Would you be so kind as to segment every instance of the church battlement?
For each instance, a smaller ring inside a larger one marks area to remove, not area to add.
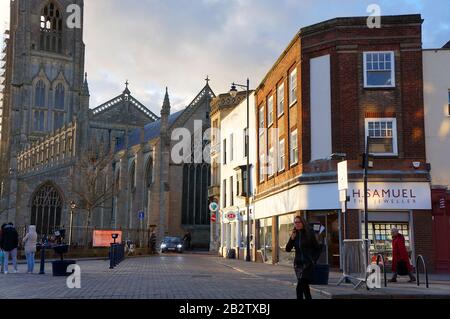
[[[25,174],[33,171],[37,171],[65,163],[74,158],[76,154],[76,139],[78,127],[76,121],[73,121],[39,141],[38,141],[27,147],[18,154],[18,174]]]

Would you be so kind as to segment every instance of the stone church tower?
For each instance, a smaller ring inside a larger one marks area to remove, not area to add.
[[[74,120],[82,111],[87,112],[90,106],[80,103],[88,100],[82,96],[84,73],[85,46],[83,42],[83,0],[10,0],[11,12],[9,36],[6,49],[5,87],[3,105],[3,120],[0,149],[0,159],[1,163],[0,178],[2,197],[6,194],[10,203],[14,203],[17,190],[17,155],[21,150]],[[14,219],[14,205],[6,204],[9,208],[10,219]],[[72,23],[68,23],[69,18]]]

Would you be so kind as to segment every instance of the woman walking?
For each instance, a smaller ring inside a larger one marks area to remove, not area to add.
[[[295,251],[294,267],[298,281],[297,286],[297,299],[312,299],[309,286],[312,280],[316,255],[319,248],[315,235],[302,216],[296,216],[294,222],[294,228],[290,238],[286,246],[286,252],[291,252],[294,247]]]
[[[35,260],[36,247],[37,243],[37,239],[36,226],[31,225],[29,228],[28,232],[24,238],[23,241],[27,262],[27,272],[28,274],[32,274],[34,270]]]

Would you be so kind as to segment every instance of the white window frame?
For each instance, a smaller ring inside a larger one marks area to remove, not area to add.
[[[266,157],[265,154],[261,154],[259,157],[259,179],[260,183],[264,182],[265,180],[265,176],[266,174],[265,169],[267,166],[267,164],[265,158]]]
[[[268,169],[267,174],[269,178],[273,177],[275,174],[276,169],[275,166],[276,164],[275,159],[276,161],[275,154],[275,150],[273,146],[269,149],[268,162],[267,160],[268,164],[267,169]]]
[[[264,110],[264,106],[261,106],[258,111],[258,121],[259,129],[264,128],[265,128],[265,120],[264,115],[265,117]],[[261,136],[261,132],[260,130],[260,134]]]
[[[268,126],[269,128],[272,124],[273,126],[274,118],[274,100],[273,95],[272,95],[267,98],[267,102],[268,118]],[[272,107],[269,107],[270,106]]]
[[[229,146],[230,150],[229,157],[229,161],[230,163],[233,162],[234,158],[234,135],[235,134],[231,133],[229,139]]]
[[[278,143],[278,172],[284,171],[285,169],[285,161],[286,157],[285,146],[285,139],[281,139]]]
[[[367,142],[367,138],[369,135],[369,122],[392,122],[392,130],[393,148],[393,152],[391,153],[374,153],[371,155],[376,156],[398,156],[398,142],[397,125],[396,118],[366,118],[365,121],[365,146]]]
[[[363,59],[364,81],[364,87],[367,88],[394,88],[396,85],[395,71],[396,69],[395,56],[395,52],[393,51],[366,51],[364,52],[363,53]],[[387,54],[388,52],[391,56],[391,85],[369,85],[367,82],[368,79],[367,74],[368,70],[367,69],[367,55],[370,54]]]
[[[284,113],[285,97],[285,85],[283,81],[277,88],[277,117],[281,117]],[[280,95],[280,90],[283,93],[281,94]],[[282,104],[282,107],[280,107],[280,104]]]
[[[298,157],[299,159],[298,152],[298,130],[296,129],[290,133],[290,166],[294,166],[294,165],[298,164]],[[293,143],[293,136],[295,136],[295,143]],[[295,158],[295,161],[292,160]]]
[[[289,107],[292,107],[297,101],[297,90],[298,86],[297,73],[297,67],[296,67],[290,72],[289,79]],[[295,79],[295,84],[294,86],[293,79]]]

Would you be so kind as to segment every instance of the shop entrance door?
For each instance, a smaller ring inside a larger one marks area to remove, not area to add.
[[[436,253],[435,256],[435,267],[437,273],[450,273],[450,197],[444,193],[433,196],[433,234],[434,248]]]
[[[333,268],[339,268],[340,266],[339,234],[339,229],[338,212],[310,212],[308,215],[308,223],[319,223],[326,227],[325,245],[325,249],[320,258],[318,262],[320,264],[329,264]]]

